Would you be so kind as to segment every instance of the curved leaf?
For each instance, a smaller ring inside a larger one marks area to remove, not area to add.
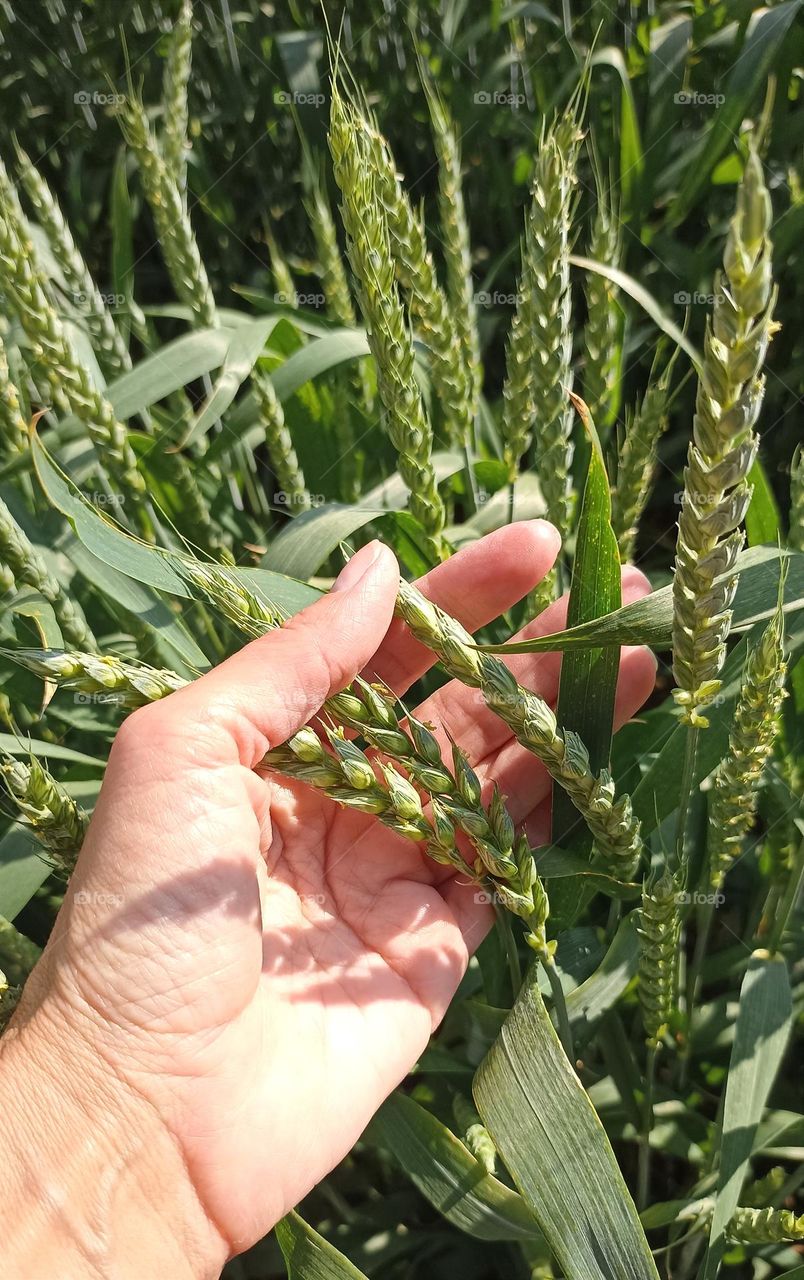
[[[365,1274],[359,1270],[329,1242],[310,1227],[294,1210],[276,1225],[275,1232],[287,1269],[288,1280],[367,1280]]]

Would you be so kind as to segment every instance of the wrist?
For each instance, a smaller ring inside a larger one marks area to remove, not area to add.
[[[144,1275],[166,1274],[177,1280],[202,1280],[218,1276],[229,1251],[197,1198],[179,1146],[150,1104],[114,1075],[72,1029],[40,1007],[16,1020],[0,1042],[0,1113],[5,1118],[0,1146],[0,1202],[8,1225],[5,1253],[10,1272],[34,1280],[57,1274],[68,1280],[99,1277],[127,1280]]]

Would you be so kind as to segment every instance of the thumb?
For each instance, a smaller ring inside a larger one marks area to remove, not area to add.
[[[391,622],[399,581],[399,567],[392,552],[376,540],[359,551],[342,570],[331,592],[289,620],[285,626],[254,641],[186,688],[148,709],[161,719],[168,716],[183,724],[193,742],[195,759],[202,750],[208,763],[230,762],[234,752],[242,765],[253,769],[268,749],[283,742],[320,710],[327,698],[347,685],[376,652]]]

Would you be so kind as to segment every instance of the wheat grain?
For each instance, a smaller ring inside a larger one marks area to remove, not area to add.
[[[752,827],[756,815],[757,788],[766,764],[772,752],[784,693],[786,663],[784,658],[783,615],[779,607],[747,659],[729,738],[728,752],[717,768],[710,797],[708,847],[710,884],[715,890],[719,888],[729,868],[740,854],[745,837]]]
[[[689,725],[706,727],[705,706],[719,690],[736,580],[731,571],[745,538],[740,528],[752,493],[746,478],[756,454],[757,440],[753,430],[761,403],[764,385],[760,372],[773,330],[770,228],[771,207],[758,155],[752,147],[738,190],[737,206],[726,243],[723,274],[716,280],[714,309],[707,328],[693,427],[684,479],[684,493],[679,524],[674,580],[673,668],[677,686],[675,696]]]
[[[678,955],[681,922],[678,884],[666,868],[660,877],[654,876],[645,881],[643,888],[641,909],[638,916],[637,932],[639,940],[639,969],[638,990],[647,1045],[654,1048],[659,1046],[667,1032],[670,1020],[677,1007]]]
[[[52,649],[4,649],[0,651],[7,658],[42,678],[59,686],[130,708],[138,707],[167,696],[188,682],[170,670],[150,667],[146,664],[122,660],[112,656]]]
[[[804,1213],[798,1216],[791,1211],[771,1208],[758,1209],[741,1207],[736,1210],[726,1227],[726,1234],[731,1240],[748,1244],[770,1244],[804,1239]]]
[[[64,788],[53,778],[35,757],[23,761],[3,754],[0,758],[0,773],[13,806],[15,819],[29,826],[57,868],[67,874],[71,873],[84,838],[89,819]]]
[[[4,1033],[18,1005],[22,995],[22,987],[9,984],[4,973],[0,969],[0,1036]]]
[[[372,172],[362,165],[357,116],[334,88],[329,136],[336,177],[343,199],[342,209],[351,264],[359,286],[360,302],[368,330],[369,343],[376,365],[379,395],[383,403],[388,434],[398,453],[400,474],[411,494],[411,510],[428,534],[433,558],[443,558],[446,550],[440,535],[446,518],[431,461],[432,435],[415,377],[413,346],[396,286],[387,226],[375,191]]]
[[[167,168],[181,189],[186,185],[188,114],[188,92],[192,63],[192,0],[181,0],[178,16],[170,34],[162,87],[163,121],[161,141],[162,151]]]
[[[613,780],[605,770],[597,777],[590,770],[588,752],[576,734],[558,729],[554,713],[540,697],[522,687],[502,661],[475,648],[470,634],[455,620],[424,598],[410,583],[401,582],[396,609],[416,638],[437,654],[448,673],[465,684],[479,688],[487,705],[508,725],[519,742],[543,762],[551,776],[566,790],[595,837],[600,856],[614,863],[623,874],[631,875],[642,851],[639,830],[628,796],[616,798]]]
[[[67,289],[71,292],[74,304],[81,313],[98,356],[99,364],[105,376],[114,378],[133,367],[127,348],[79,250],[61,210],[47,183],[24,151],[18,147],[18,158],[20,178],[36,215],[37,221],[45,233],[54,256],[62,272]]]
[[[78,601],[63,591],[58,581],[50,571],[43,557],[30,541],[4,502],[0,498],[0,560],[11,575],[11,582],[6,584],[6,589],[11,589],[15,583],[23,583],[38,592],[50,602],[65,640],[77,648],[92,651],[97,650],[97,644]]]
[[[659,441],[668,424],[667,406],[669,383],[669,368],[655,381],[651,381],[633,416],[627,421],[618,455],[616,484],[612,493],[612,524],[617,536],[621,559],[624,563],[632,557],[640,520],[650,494],[655,468]]]

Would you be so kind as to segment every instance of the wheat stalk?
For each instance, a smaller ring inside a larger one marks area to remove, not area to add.
[[[15,520],[5,503],[0,498],[0,560],[11,575],[11,582],[6,584],[6,590],[18,583],[23,583],[37,591],[50,602],[65,640],[71,645],[81,649],[95,651],[97,644],[79,603],[63,591],[58,581],[50,571],[44,559]]]
[[[356,168],[372,175],[373,199],[379,202],[387,226],[395,276],[406,293],[418,329],[430,352],[433,384],[444,414],[446,433],[451,442],[468,448],[472,442],[474,419],[472,374],[464,359],[458,334],[453,323],[446,294],[437,279],[433,260],[427,245],[421,217],[414,211],[398,177],[394,160],[387,142],[373,120],[352,110],[353,141],[359,149],[359,160],[355,156]]]
[[[37,221],[44,231],[53,254],[62,272],[65,283],[86,325],[104,375],[113,379],[131,368],[132,364],[128,349],[94,281],[60,208],[47,183],[24,151],[17,148],[20,178],[36,215]]]
[[[411,494],[411,511],[426,530],[434,558],[443,558],[446,550],[441,535],[446,518],[431,460],[432,434],[415,377],[413,344],[396,286],[387,225],[376,197],[372,171],[364,166],[358,141],[359,129],[357,113],[343,101],[335,87],[333,91],[329,138],[336,178],[343,197],[342,213],[347,234],[350,260],[359,286],[360,302],[368,330],[369,343],[376,365],[379,394],[384,407],[387,431],[398,454],[400,474]]]
[[[653,876],[646,880],[643,887],[641,909],[638,914],[639,962],[638,990],[646,1041],[650,1048],[658,1048],[666,1034],[670,1020],[677,1007],[678,957],[681,924],[678,884],[666,868],[660,876]]]
[[[126,428],[117,418],[112,405],[94,385],[76,355],[62,323],[50,302],[44,274],[39,267],[14,188],[0,162],[0,194],[3,198],[3,210],[0,216],[0,285],[10,300],[31,345],[34,365],[41,370],[57,406],[76,415],[84,423],[97,450],[101,464],[108,471],[123,494],[134,498],[137,512],[144,518],[145,481],[137,469],[136,459],[128,441]]]
[[[714,309],[707,327],[691,442],[684,477],[684,493],[679,524],[674,579],[673,671],[678,688],[674,692],[688,725],[706,727],[705,708],[720,686],[719,673],[724,663],[736,578],[731,572],[744,540],[741,525],[752,493],[747,477],[758,447],[754,429],[765,385],[760,372],[774,327],[771,316],[774,299],[771,277],[770,203],[759,158],[752,146],[738,190],[736,214],[732,220],[724,254],[724,273],[716,280]]]
[[[621,559],[624,563],[632,557],[640,520],[652,487],[659,441],[668,424],[667,408],[670,371],[668,367],[656,381],[651,381],[632,418],[627,421],[618,455],[616,484],[612,492],[612,525],[617,536]]]
[[[264,227],[264,234],[270,257],[271,273],[275,291],[275,302],[295,308],[297,295],[296,286],[287,260],[270,225],[266,223]]]
[[[0,774],[13,805],[15,819],[29,826],[37,839],[43,846],[56,867],[68,875],[72,870],[85,835],[89,817],[76,803],[63,787],[53,778],[35,757],[26,762],[4,754],[0,759]]]
[[[166,166],[181,189],[185,186],[186,177],[188,117],[188,92],[192,63],[192,0],[181,0],[178,16],[170,35],[163,77],[162,99],[163,103],[163,120],[161,146]]]
[[[726,1226],[726,1234],[731,1240],[748,1244],[770,1244],[804,1239],[804,1214],[796,1216],[792,1211],[769,1208],[759,1209],[742,1207],[737,1209]]]
[[[20,648],[11,650],[3,648],[0,653],[23,668],[58,686],[130,708],[138,707],[166,696],[188,683],[171,670],[154,668],[145,664],[122,660],[110,655],[53,649]]]
[[[747,658],[730,734],[728,752],[716,770],[710,797],[708,847],[710,885],[718,890],[728,870],[740,853],[744,840],[755,820],[758,784],[771,753],[778,728],[779,714],[785,691],[786,663],[784,657],[783,615],[780,606]]]
[[[616,798],[613,780],[605,770],[596,776],[591,772],[587,749],[575,733],[559,730],[554,713],[540,697],[522,687],[500,659],[475,648],[470,634],[456,621],[423,596],[411,584],[402,581],[397,600],[397,610],[416,638],[437,654],[448,674],[470,686],[479,688],[488,707],[506,723],[520,743],[539,758],[552,776],[566,791],[592,831],[600,855],[624,873],[631,876],[642,852],[638,821],[634,818],[629,797]]]
[[[799,551],[804,551],[804,450],[799,444],[794,455],[791,470],[791,493],[789,527],[789,543],[792,549]]]

